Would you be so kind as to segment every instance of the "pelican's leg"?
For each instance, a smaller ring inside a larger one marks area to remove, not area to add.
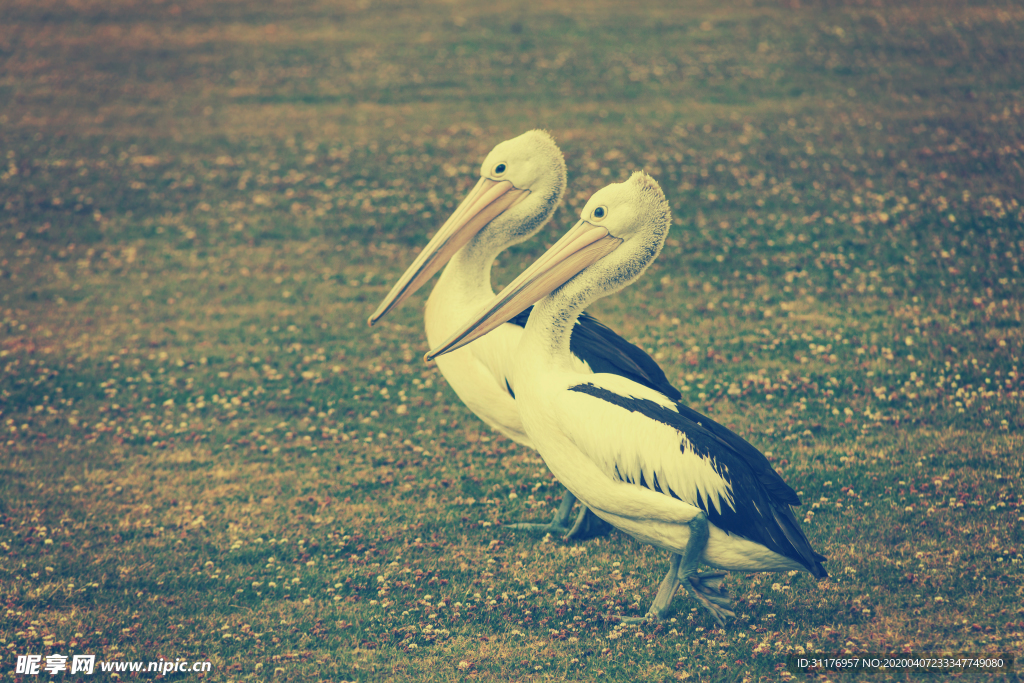
[[[602,536],[607,534],[614,528],[610,524],[596,515],[586,506],[581,504],[581,509],[574,524],[565,537],[572,540],[585,540]]]
[[[506,525],[508,527],[514,529],[529,530],[562,535],[570,532],[569,522],[571,509],[576,500],[574,495],[570,491],[566,490],[559,508],[555,513],[552,520],[549,524],[529,523],[518,523]]]
[[[693,597],[706,608],[720,625],[724,626],[727,618],[735,618],[735,613],[731,610],[732,600],[720,586],[725,575],[722,571],[698,575],[697,568],[709,536],[707,516],[702,511],[688,523],[691,531],[689,540],[682,555],[678,575],[679,580]]]
[[[648,612],[648,616],[661,620],[666,618],[669,612],[669,606],[681,581],[679,575],[679,569],[682,558],[681,555],[672,553],[670,563],[670,568],[660,585],[656,596]]]
[[[681,556],[677,554],[671,554],[670,568],[660,584],[657,594],[650,608],[644,617],[616,617],[621,623],[631,625],[654,621],[663,620],[669,612],[668,608],[681,582],[679,571]]]

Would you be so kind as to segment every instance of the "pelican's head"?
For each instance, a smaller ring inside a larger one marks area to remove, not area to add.
[[[427,360],[459,348],[499,326],[549,294],[565,299],[571,307],[580,310],[595,299],[620,290],[637,279],[659,254],[664,244],[671,222],[669,205],[658,183],[644,172],[635,172],[627,182],[610,185],[596,192],[582,209],[580,221],[543,255],[489,302],[475,317],[427,355]]]
[[[642,171],[636,171],[627,181],[606,186],[592,196],[581,211],[580,220],[570,233],[581,230],[587,225],[598,231],[607,230],[607,239],[620,239],[622,244],[606,257],[594,263],[588,270],[589,277],[610,284],[612,279],[621,286],[605,291],[610,294],[635,281],[658,255],[664,244],[671,222],[670,207],[660,186],[651,176]],[[596,272],[603,272],[605,276],[599,276]]]
[[[401,277],[368,321],[372,325],[416,291],[448,262],[458,251],[471,242],[479,249],[480,257],[492,262],[497,253],[534,235],[550,219],[566,188],[566,169],[563,155],[547,131],[531,130],[517,137],[500,143],[487,156],[480,168],[480,180]]]
[[[489,180],[494,183],[507,181],[515,188],[528,192],[540,206],[536,208],[550,207],[544,218],[549,218],[564,192],[566,185],[566,167],[562,152],[548,132],[536,129],[500,143],[492,149],[481,165],[480,170],[481,180]],[[541,225],[536,225],[531,232],[523,233],[523,239],[533,235]],[[507,222],[509,216],[505,215],[501,219]]]

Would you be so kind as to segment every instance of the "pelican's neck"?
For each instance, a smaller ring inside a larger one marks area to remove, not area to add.
[[[482,303],[494,295],[491,283],[491,268],[497,256],[503,248],[488,248],[474,239],[457,252],[444,269],[434,289],[434,294],[440,294],[458,301],[460,305],[467,305],[478,301]]]
[[[424,321],[429,342],[433,345],[440,343],[465,322],[465,317],[472,314],[495,295],[491,285],[491,269],[496,256],[502,249],[488,249],[474,239],[455,254],[442,272],[427,301]]]
[[[591,300],[590,296],[565,296],[559,291],[544,298],[535,305],[525,329],[523,344],[530,344],[534,348],[530,355],[534,353],[557,366],[571,369],[573,365],[570,350],[570,337],[577,320]]]
[[[460,305],[482,305],[494,295],[491,282],[491,269],[498,256],[510,247],[527,239],[538,231],[551,216],[560,200],[564,187],[564,179],[560,187],[556,179],[535,184],[528,198],[524,202],[496,218],[479,232],[461,249],[453,256],[441,275],[433,293]],[[462,315],[472,314],[475,308],[468,311],[462,311]]]
[[[499,254],[505,249],[504,245],[489,245],[478,235],[455,254],[445,272],[446,277],[450,271],[456,271],[460,284],[466,289],[475,293],[482,293],[489,297],[494,295],[491,282],[491,270],[494,262]]]

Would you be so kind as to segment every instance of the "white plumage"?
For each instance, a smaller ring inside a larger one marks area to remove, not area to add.
[[[563,156],[548,133],[536,130],[499,144],[489,153],[480,168],[480,181],[403,275],[369,320],[371,325],[402,302],[448,262],[428,299],[423,320],[429,344],[437,344],[458,328],[467,315],[492,297],[491,268],[499,253],[535,234],[551,217],[566,187],[566,171]],[[526,447],[534,448],[522,425],[513,398],[508,389],[510,362],[522,332],[522,327],[509,322],[478,342],[438,362],[438,367],[460,399],[490,427]]]
[[[567,184],[563,156],[548,133],[534,130],[496,146],[481,165],[479,182],[395,284],[369,321],[371,325],[401,303],[447,263],[427,301],[424,319],[428,342],[434,347],[454,332],[465,319],[494,296],[491,284],[491,266],[499,253],[537,233],[556,209]],[[493,429],[527,447],[536,448],[522,424],[516,404],[512,364],[528,315],[526,311],[465,347],[437,359],[442,374],[465,405]],[[603,372],[620,374],[678,398],[678,392],[670,385],[658,365],[643,352],[585,313],[575,321],[568,361],[578,373],[589,374],[597,367]],[[610,528],[583,509],[569,535],[579,538],[606,533]],[[574,498],[567,494],[552,524],[514,526],[565,532]]]
[[[627,182],[603,188],[588,201],[579,223],[447,340],[428,354],[428,359],[461,347],[536,302],[517,350],[513,371],[520,415],[527,433],[558,480],[600,517],[635,538],[672,552],[672,567],[662,584],[649,613],[662,618],[678,585],[684,585],[722,624],[731,614],[729,597],[720,589],[721,574],[696,574],[699,561],[723,569],[746,571],[806,570],[819,577],[827,575],[789,508],[800,500],[759,451],[729,430],[661,392],[623,377],[603,373],[581,374],[572,366],[568,334],[584,306],[635,281],[660,252],[670,224],[667,202],[657,184],[647,174],[637,173]]]

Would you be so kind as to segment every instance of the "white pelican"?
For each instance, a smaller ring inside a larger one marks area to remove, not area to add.
[[[720,588],[723,573],[697,574],[699,561],[720,569],[743,571],[805,570],[819,578],[827,576],[821,556],[812,549],[789,506],[801,504],[797,495],[773,469],[764,455],[733,432],[654,389],[615,374],[580,373],[570,354],[569,332],[583,307],[636,281],[661,250],[670,224],[669,207],[657,182],[640,171],[624,183],[611,185],[597,192],[584,207],[579,223],[448,339],[427,354],[427,360],[461,347],[535,303],[520,342],[513,371],[520,414],[527,433],[557,479],[594,513],[633,537],[671,552],[671,566],[647,615],[663,619],[678,585],[683,585],[722,625],[732,614],[730,597]]]
[[[408,268],[369,319],[371,326],[403,301],[448,263],[427,301],[424,319],[428,342],[433,347],[449,336],[465,318],[494,296],[491,281],[491,266],[500,252],[535,235],[551,217],[566,188],[566,168],[562,154],[548,132],[534,130],[499,144],[488,154],[481,167],[479,182]],[[511,363],[530,312],[525,310],[468,347],[437,360],[441,372],[463,403],[490,427],[524,446],[535,448],[523,426],[516,405]],[[676,399],[680,396],[653,359],[584,312],[571,333],[570,351],[579,371],[612,373],[624,376]],[[517,528],[531,528],[563,533],[575,539],[607,534],[611,527],[583,509],[570,530],[568,517],[575,498],[567,492],[551,523],[512,525]]]

